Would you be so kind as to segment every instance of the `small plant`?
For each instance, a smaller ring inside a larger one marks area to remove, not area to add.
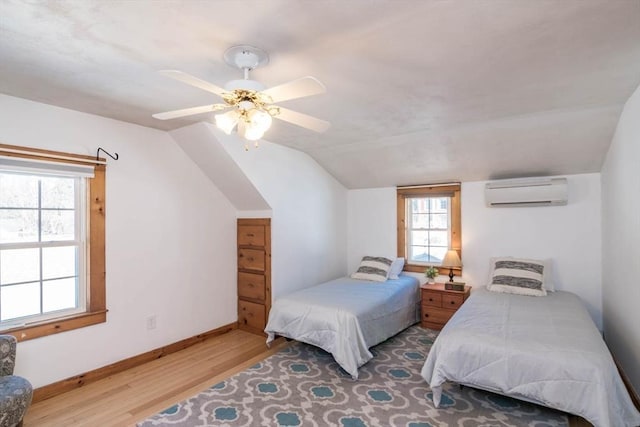
[[[433,280],[439,274],[437,269],[435,267],[431,266],[425,270],[425,275],[431,280]]]

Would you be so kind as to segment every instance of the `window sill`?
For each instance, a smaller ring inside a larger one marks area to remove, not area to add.
[[[15,336],[19,342],[42,337],[85,327],[106,322],[106,316],[107,310],[101,310],[99,311],[81,313],[62,318],[55,319],[27,325],[1,331],[2,334],[9,334]]]
[[[403,271],[413,272],[418,273],[424,273],[426,269],[431,265],[426,263],[424,265],[418,264],[404,264]],[[440,275],[448,276],[449,272],[449,268],[434,266],[438,270]],[[453,268],[454,275],[458,276],[462,276],[462,268]]]

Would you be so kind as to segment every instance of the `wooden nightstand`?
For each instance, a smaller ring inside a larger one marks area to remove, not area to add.
[[[470,295],[470,286],[466,286],[464,291],[445,290],[444,283],[437,283],[433,284],[427,284],[421,285],[421,327],[426,328],[440,330]]]

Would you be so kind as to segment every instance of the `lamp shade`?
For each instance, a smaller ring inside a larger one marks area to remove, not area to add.
[[[451,249],[449,250],[448,250],[442,262],[442,267],[449,268],[458,268],[462,266],[460,258],[456,250]]]

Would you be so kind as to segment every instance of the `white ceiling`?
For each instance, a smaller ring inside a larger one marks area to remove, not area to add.
[[[277,121],[265,139],[307,152],[348,188],[378,187],[452,180],[472,181],[506,177],[599,172],[622,107],[640,81],[640,0],[437,1],[417,0],[358,0],[100,1],[35,1],[0,0],[0,92],[7,94],[165,130],[174,129],[201,120],[211,120],[207,115],[164,122],[151,118],[153,113],[220,101],[211,94],[158,75],[156,70],[178,69],[219,85],[242,76],[223,62],[222,53],[233,44],[251,44],[269,51],[271,63],[251,75],[269,87],[306,75],[314,75],[326,85],[328,94],[282,103],[286,107],[331,121],[332,127],[323,135]]]

